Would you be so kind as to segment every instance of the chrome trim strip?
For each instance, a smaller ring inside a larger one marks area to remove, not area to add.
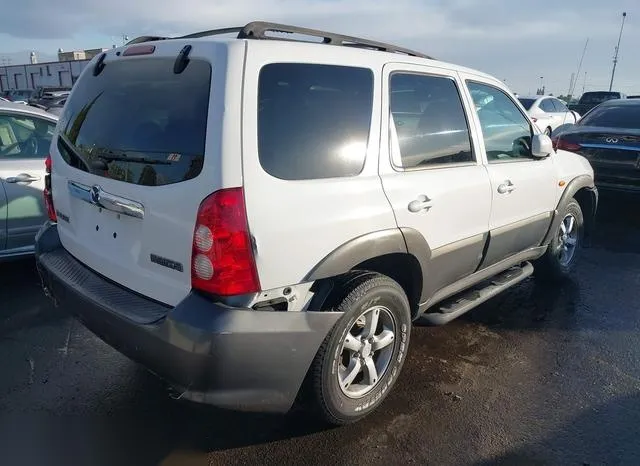
[[[90,187],[72,181],[68,181],[68,190],[71,196],[75,197],[88,203],[93,204],[92,199],[91,201]]]
[[[140,219],[144,219],[144,207],[141,203],[112,194],[105,191],[99,186],[95,185],[91,187],[72,181],[68,181],[68,188],[70,195],[90,204],[121,214]]]
[[[640,146],[627,146],[615,144],[602,144],[588,143],[584,143],[576,142],[580,145],[585,148],[604,149],[623,150],[636,152],[640,151]]]

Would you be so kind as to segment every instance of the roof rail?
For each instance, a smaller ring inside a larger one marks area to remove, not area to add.
[[[419,52],[389,44],[352,36],[347,36],[319,30],[268,22],[256,21],[247,24],[243,27],[232,27],[203,31],[177,37],[143,36],[131,40],[127,45],[150,41],[172,39],[178,39],[199,38],[209,36],[233,33],[237,33],[236,38],[243,39],[278,40],[285,41],[308,42],[301,40],[267,35],[268,32],[285,33],[321,38],[323,44],[370,49],[381,51],[404,54],[422,58],[433,59],[433,57]]]
[[[141,36],[133,39],[126,43],[125,45],[131,45],[139,43],[161,40],[170,39],[169,37],[153,36]]]
[[[390,44],[379,42],[357,37],[342,35],[324,31],[268,22],[255,21],[247,24],[241,30],[238,35],[238,39],[254,39],[287,40],[300,41],[300,40],[269,36],[265,33],[270,32],[275,32],[297,34],[321,38],[323,44],[351,47],[368,48],[381,51],[406,54],[407,55],[431,59],[433,58],[422,53]]]
[[[230,33],[238,33],[238,38],[240,33],[243,29],[243,27],[229,27],[227,28],[214,29],[195,33],[194,33],[178,37],[175,39],[196,38],[204,37],[208,36],[225,34]]]

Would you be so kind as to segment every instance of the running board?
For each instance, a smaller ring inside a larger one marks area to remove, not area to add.
[[[451,321],[481,304],[487,301],[498,294],[522,281],[533,274],[534,269],[531,263],[527,262],[521,265],[513,267],[451,298],[436,307],[437,312],[427,312],[421,315],[419,319],[433,325],[442,325]]]

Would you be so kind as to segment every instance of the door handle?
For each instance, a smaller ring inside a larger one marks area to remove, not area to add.
[[[408,206],[408,210],[413,213],[417,213],[421,211],[426,211],[430,210],[432,206],[431,201],[426,195],[419,195],[416,199],[410,202]]]
[[[34,176],[26,173],[22,173],[14,177],[9,177],[4,180],[8,183],[29,183],[41,180],[39,176]]]
[[[498,193],[503,194],[508,194],[512,192],[516,189],[512,182],[509,180],[507,180],[500,184],[497,189]]]

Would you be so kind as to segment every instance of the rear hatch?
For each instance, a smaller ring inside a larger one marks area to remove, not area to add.
[[[597,183],[630,184],[640,186],[640,130],[637,135],[620,133],[619,131],[609,131],[590,134],[586,138],[581,152],[590,162],[594,168]]]
[[[145,296],[170,305],[175,305],[188,294],[191,288],[190,267],[194,226],[199,205],[206,196],[220,187],[220,175],[215,168],[217,144],[206,141],[207,123],[210,106],[224,107],[223,92],[210,99],[213,68],[216,53],[224,53],[222,45],[193,41],[186,68],[180,72],[174,72],[174,66],[186,41],[176,40],[136,46],[144,55],[109,52],[100,71],[100,59],[94,60],[83,73],[68,99],[58,127],[59,136],[52,145],[52,176],[53,200],[58,216],[58,228],[63,246],[82,263],[109,279]]]
[[[580,132],[569,135],[565,138],[580,145],[579,153],[589,160],[594,169],[596,182],[601,183],[635,185],[640,186],[640,130],[624,128],[585,128]]]

